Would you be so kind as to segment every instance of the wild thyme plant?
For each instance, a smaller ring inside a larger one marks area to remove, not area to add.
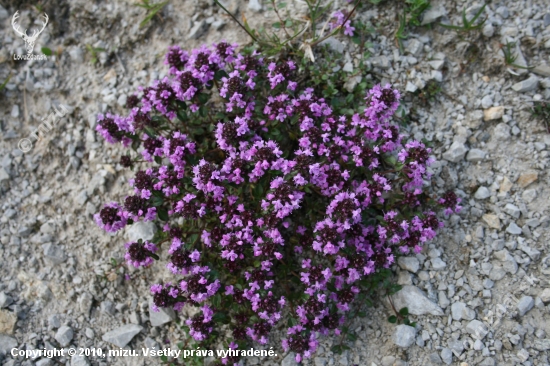
[[[399,255],[419,252],[442,225],[435,213],[424,205],[428,196],[423,192],[430,177],[427,168],[434,160],[431,150],[418,141],[408,140],[390,120],[399,105],[400,93],[389,85],[377,85],[364,95],[364,108],[348,116],[335,114],[332,107],[311,87],[299,81],[296,64],[291,60],[270,61],[255,52],[236,53],[237,46],[222,42],[210,48],[203,46],[188,53],[178,47],[171,47],[164,62],[171,68],[168,76],[128,98],[128,116],[100,115],[97,129],[109,143],[121,143],[135,152],[121,157],[120,164],[137,171],[130,183],[135,191],[121,203],[108,203],[95,217],[96,224],[110,232],[115,232],[137,221],[163,220],[163,227],[152,240],[126,243],[128,264],[138,267],[149,267],[161,250],[168,251],[167,269],[173,273],[173,281],[151,285],[155,307],[181,309],[185,306],[199,307],[201,312],[185,321],[189,334],[205,349],[225,340],[231,349],[242,349],[256,342],[266,346],[271,331],[278,323],[288,327],[282,348],[294,351],[298,362],[316,352],[319,336],[340,335],[347,314],[356,299],[372,286],[370,279],[391,266]],[[437,204],[447,208],[448,213],[459,210],[460,198],[449,192]],[[223,364],[236,364],[240,356],[229,356],[218,361]]]

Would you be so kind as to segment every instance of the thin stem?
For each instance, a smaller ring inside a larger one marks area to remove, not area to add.
[[[277,7],[275,3],[275,0],[271,0],[272,6],[273,4],[273,9],[277,16],[281,24],[281,25],[282,28],[290,39],[291,35],[288,32],[284,23],[277,9]]]
[[[214,0],[214,2],[222,8],[226,13],[230,15],[237,24],[256,42],[259,43],[258,39],[251,33],[236,19],[234,15],[225,8],[218,0]]]
[[[338,26],[334,31],[330,33],[326,36],[314,42],[310,45],[312,47],[323,41],[338,32],[346,23],[350,18],[353,14],[357,8],[360,2],[360,0],[356,0],[355,6],[345,19],[342,24],[343,25]]]
[[[391,306],[397,317],[401,320],[404,318],[396,309],[393,303],[393,301],[388,292],[387,296]]]

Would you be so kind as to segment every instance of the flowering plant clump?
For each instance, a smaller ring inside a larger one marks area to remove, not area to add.
[[[139,220],[163,220],[163,227],[152,240],[127,243],[126,260],[132,266],[150,266],[162,249],[168,253],[167,269],[175,275],[173,281],[150,286],[155,306],[180,310],[185,306],[196,306],[201,312],[185,321],[188,332],[201,346],[216,344],[223,337],[232,349],[242,349],[252,342],[267,345],[270,332],[278,323],[288,327],[282,348],[295,352],[297,362],[315,353],[319,337],[340,333],[356,299],[363,299],[377,273],[390,267],[398,255],[419,252],[442,225],[432,210],[423,207],[427,197],[423,190],[430,175],[427,168],[433,161],[430,148],[417,141],[407,141],[390,119],[399,105],[400,93],[389,85],[373,87],[364,97],[364,108],[348,115],[337,115],[330,103],[300,81],[298,65],[291,60],[268,61],[255,51],[236,53],[237,46],[222,42],[210,48],[204,46],[189,53],[177,47],[170,48],[165,62],[170,68],[169,75],[128,98],[128,116],[100,115],[97,129],[108,142],[130,147],[140,156],[124,155],[120,165],[137,170],[130,183],[135,191],[120,204],[108,203],[95,217],[97,224],[112,233]],[[459,210],[459,198],[450,192],[438,202],[450,212]],[[237,364],[239,357],[234,355],[220,360],[223,364]]]

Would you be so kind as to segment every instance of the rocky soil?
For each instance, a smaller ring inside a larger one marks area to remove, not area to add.
[[[341,57],[351,85],[365,78],[394,84],[405,94],[404,105],[415,110],[406,132],[432,142],[437,163],[432,166],[434,194],[453,189],[463,198],[463,212],[448,218],[439,236],[419,255],[401,259],[395,267],[397,280],[404,288],[392,298],[397,308],[407,306],[417,327],[389,324],[386,319],[393,312],[385,299],[369,310],[367,317],[349,325],[359,337],[341,356],[330,352],[333,340],[325,338],[317,355],[303,364],[319,366],[336,365],[549,365],[550,343],[550,184],[548,175],[550,138],[542,122],[531,118],[532,101],[550,100],[550,8],[545,0],[491,1],[483,12],[487,20],[482,30],[462,36],[435,23],[459,24],[463,8],[471,16],[482,6],[480,2],[432,0],[432,8],[424,14],[423,27],[417,27],[404,43],[404,53],[395,44],[397,1],[365,8],[356,17],[377,29],[370,41],[372,75],[356,75],[358,47],[345,37],[332,38],[328,43]],[[121,263],[126,239],[150,237],[155,228],[141,224],[114,236],[107,235],[94,224],[91,217],[108,201],[120,201],[129,190],[128,177],[118,163],[122,150],[106,143],[95,133],[96,114],[108,111],[122,112],[127,96],[168,72],[162,60],[168,46],[176,43],[188,49],[221,40],[248,42],[247,36],[210,0],[171,1],[149,25],[138,28],[146,13],[133,2],[46,1],[43,9],[51,19],[35,45],[35,55],[45,45],[55,53],[45,61],[15,61],[12,54],[26,54],[24,43],[11,28],[11,16],[19,9],[21,27],[38,28],[40,13],[25,0],[0,1],[0,82],[12,75],[0,97],[0,257],[0,364],[5,365],[160,365],[158,357],[70,357],[26,359],[10,355],[12,347],[24,350],[81,347],[109,349],[174,348],[184,337],[177,324],[186,313],[150,312],[148,284],[170,276],[160,265],[139,273],[113,263]],[[252,25],[271,23],[273,17],[261,0],[242,1],[226,0],[229,11],[244,13]],[[26,153],[18,149],[19,139],[28,138],[61,103],[69,111]],[[294,365],[293,354],[284,355],[277,342],[277,358],[245,358],[245,365]],[[517,64],[529,69],[506,66],[500,46],[508,41],[516,43]],[[429,103],[417,97],[431,80],[441,81],[442,91]],[[304,3],[298,0],[288,2],[296,17],[304,14]],[[347,6],[345,1],[336,1],[335,7]]]

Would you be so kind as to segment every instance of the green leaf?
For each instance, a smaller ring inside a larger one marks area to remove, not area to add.
[[[151,199],[152,204],[154,207],[158,207],[162,205],[164,203],[164,199],[162,197],[158,197],[154,196]]]
[[[160,258],[157,254],[153,253],[149,253],[149,256],[158,261],[159,259],[160,261]]]
[[[0,91],[3,90],[9,81],[12,75],[11,76],[11,72],[6,79],[0,86]]]
[[[219,293],[211,297],[211,302],[214,307],[219,308],[221,305],[221,296]]]
[[[287,6],[287,3],[286,2],[282,2],[278,4],[277,7],[279,9],[281,9]]]
[[[183,122],[187,121],[189,119],[187,113],[186,113],[182,111],[178,110],[176,113],[179,120]]]
[[[187,237],[187,243],[191,244],[195,244],[195,243],[199,237],[199,234],[191,234],[191,235]]]
[[[153,128],[149,126],[145,126],[144,129],[147,135],[153,138],[156,137],[156,132]]]
[[[139,141],[141,140],[134,140],[131,145],[131,148],[136,152],[139,147],[141,142]]]
[[[289,19],[285,21],[285,27],[287,27],[287,28],[292,26],[293,24],[293,22]]]
[[[176,102],[178,107],[184,110],[186,110],[188,108],[187,104],[183,101],[177,100]]]
[[[117,266],[117,262],[116,259],[112,258],[110,260],[112,265],[115,266]]]
[[[215,80],[220,81],[223,77],[227,77],[229,76],[225,70],[219,70],[215,72],[214,76]]]
[[[206,107],[204,105],[199,107],[199,115],[202,117],[206,117],[208,112],[207,111]]]
[[[41,50],[43,54],[47,56],[50,56],[54,53],[52,53],[51,49],[50,49],[46,47],[42,47]]]
[[[210,97],[210,95],[205,93],[199,93],[197,96],[198,99],[201,104],[205,104],[208,100]]]
[[[157,210],[157,214],[160,219],[164,221],[168,221],[169,218],[168,213],[166,209],[162,207],[158,207]]]
[[[395,324],[397,321],[397,317],[394,315],[392,315],[388,317],[388,321],[391,323]]]
[[[159,156],[155,156],[154,159],[154,161],[158,164],[162,164],[162,158]]]
[[[272,27],[278,29],[282,28],[281,27],[281,23],[280,22],[276,22],[272,24]]]
[[[349,333],[347,335],[348,340],[352,342],[355,342],[357,340],[357,336],[355,334]]]
[[[205,132],[206,131],[202,128],[197,128],[193,129],[193,134],[196,135],[203,135]]]
[[[335,345],[331,347],[331,351],[336,354],[341,354],[342,352],[342,346],[340,345]]]
[[[407,307],[403,307],[405,308],[401,308],[399,311],[399,315],[400,314],[404,316],[406,316],[410,313],[409,312]]]

